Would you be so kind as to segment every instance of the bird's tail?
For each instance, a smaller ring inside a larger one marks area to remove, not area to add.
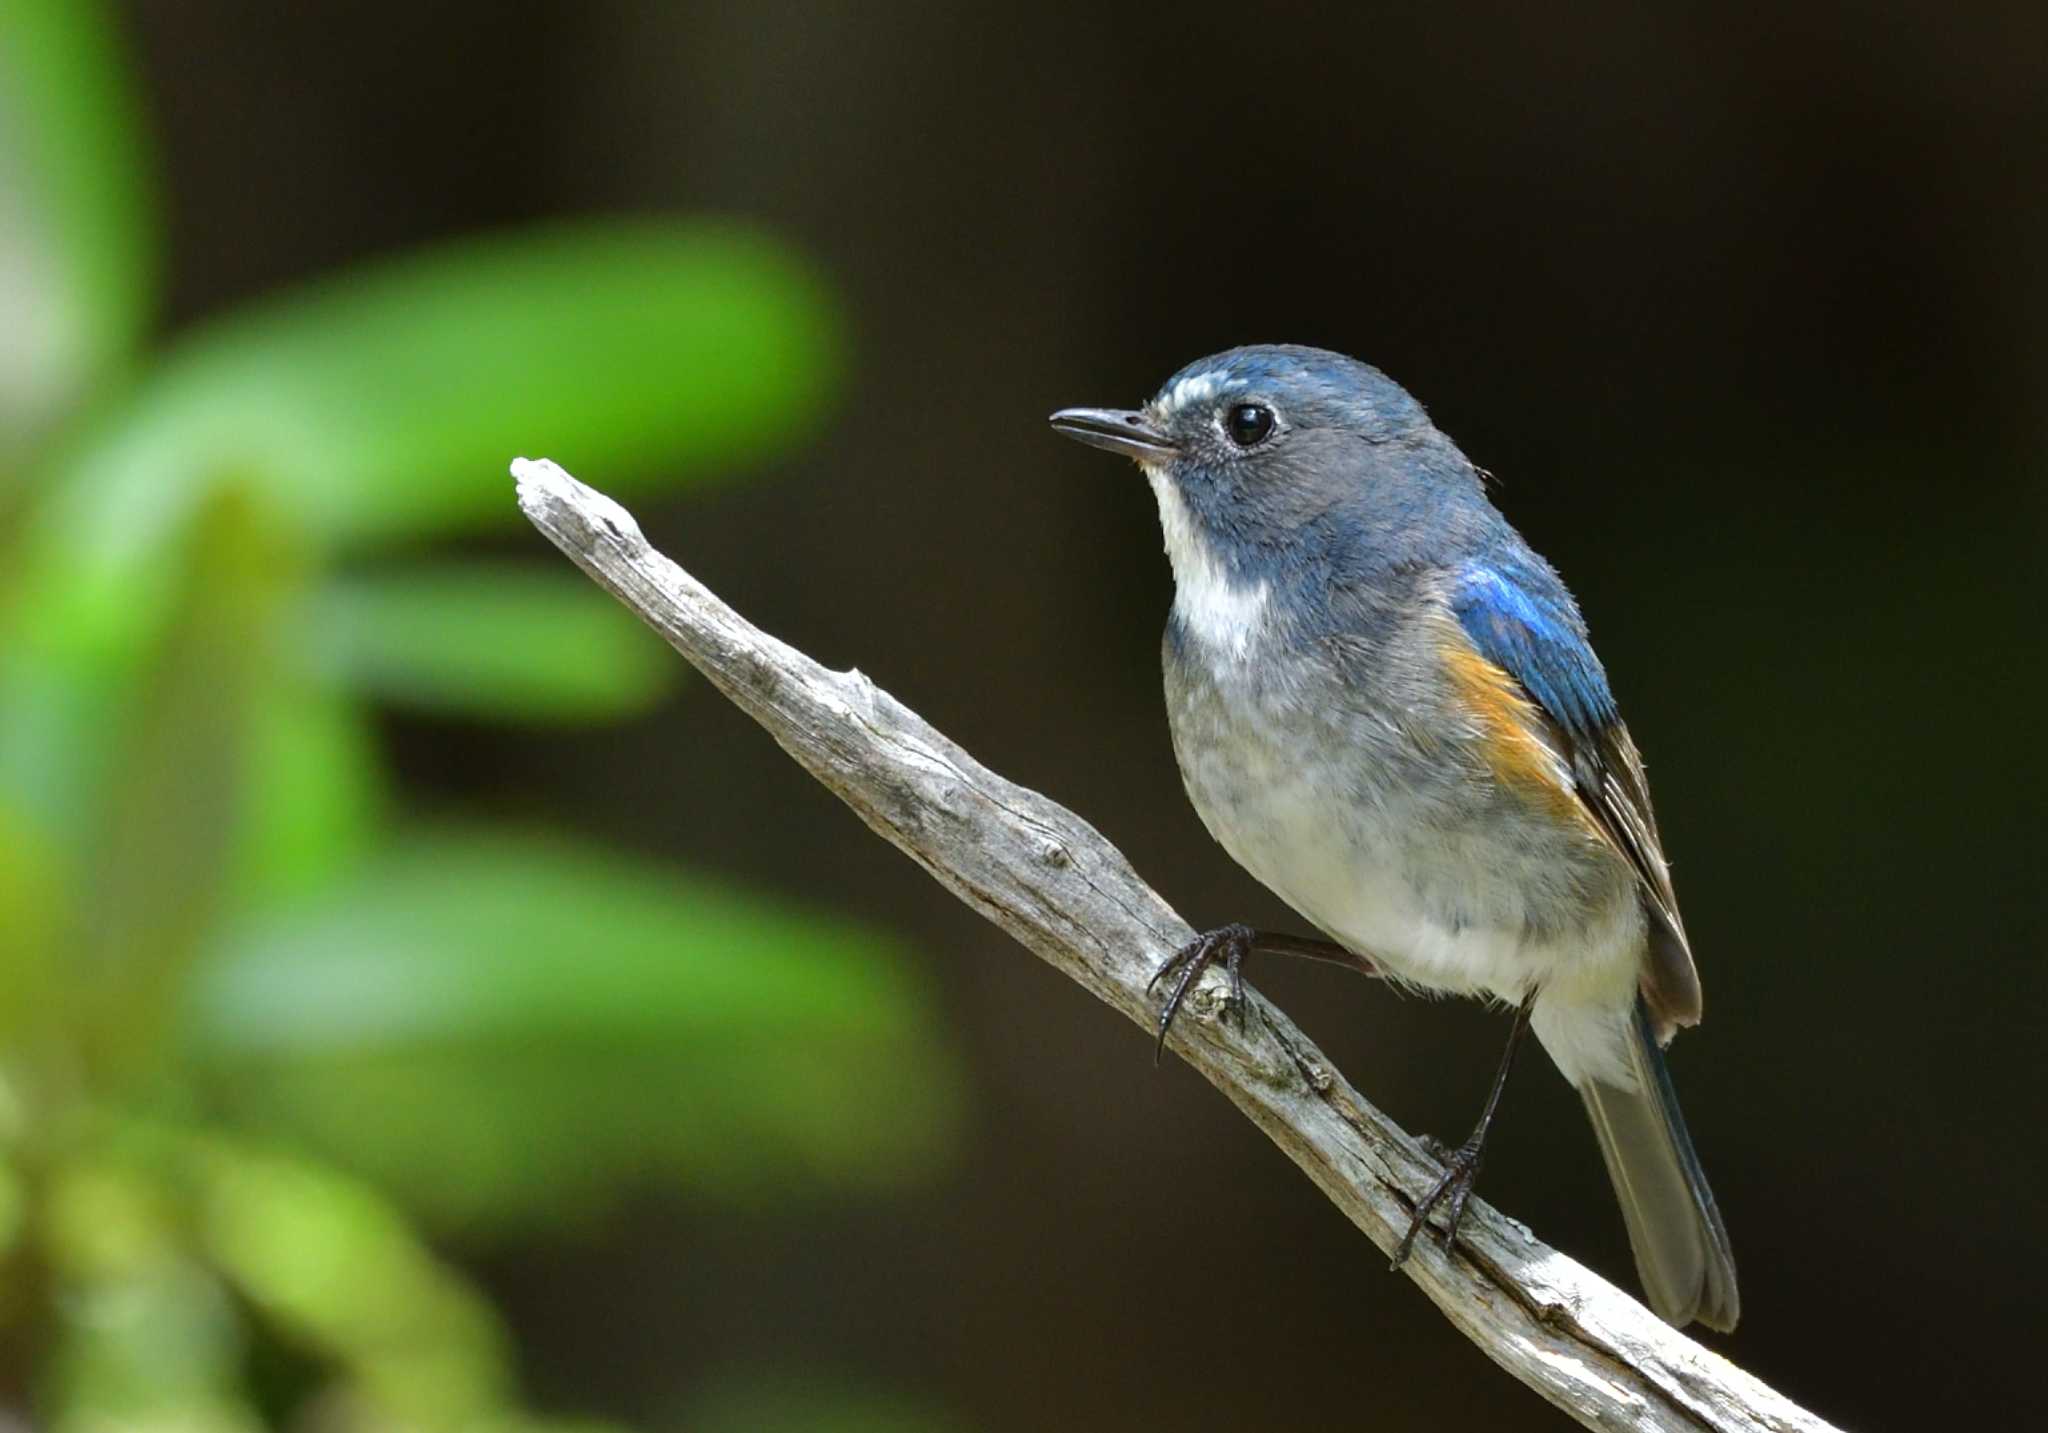
[[[1647,1300],[1660,1317],[1680,1327],[1694,1320],[1719,1330],[1733,1330],[1740,1314],[1736,1273],[1728,1237],[1687,1132],[1661,1050],[1654,1039],[1646,1011],[1638,999],[1628,1048],[1637,1089],[1628,1090],[1590,1080],[1580,1088],[1621,1207]]]

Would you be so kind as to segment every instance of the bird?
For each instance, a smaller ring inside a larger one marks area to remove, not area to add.
[[[1192,982],[1220,961],[1236,1009],[1245,1008],[1240,966],[1253,950],[1326,959],[1414,991],[1481,998],[1514,1011],[1507,1046],[1472,1135],[1455,1150],[1432,1144],[1442,1172],[1420,1199],[1393,1261],[1398,1268],[1440,1205],[1451,1249],[1517,1049],[1529,1031],[1582,1097],[1612,1181],[1648,1304],[1668,1323],[1732,1330],[1740,1316],[1736,1270],[1725,1227],[1680,1112],[1663,1052],[1676,1030],[1699,1022],[1702,992],[1653,811],[1643,766],[1572,593],[1491,501],[1488,479],[1404,389],[1375,367],[1331,351],[1291,344],[1235,347],[1187,365],[1139,409],[1063,408],[1049,418],[1058,434],[1135,460],[1154,494],[1175,588],[1161,650],[1171,740],[1188,798],[1223,850],[1321,934],[1304,937],[1232,923],[1203,933],[1161,963],[1152,984],[1168,983],[1157,1031],[1161,1046]]]

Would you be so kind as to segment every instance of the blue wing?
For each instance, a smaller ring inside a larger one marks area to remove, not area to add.
[[[1590,645],[1584,623],[1562,581],[1534,554],[1505,553],[1468,564],[1456,572],[1449,603],[1460,627],[1478,653],[1515,680],[1556,727],[1571,764],[1577,797],[1636,872],[1652,919],[1652,934],[1643,990],[1663,1040],[1675,1026],[1699,1019],[1699,986],[1656,827],[1641,759],[1620,717],[1604,671]]]
[[[1510,557],[1464,566],[1454,584],[1450,604],[1464,632],[1481,654],[1515,678],[1576,744],[1590,741],[1620,719],[1605,673],[1590,645],[1583,622],[1562,583],[1545,565]]]

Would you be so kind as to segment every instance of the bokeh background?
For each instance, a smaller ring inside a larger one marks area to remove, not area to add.
[[[1673,1065],[1742,1263],[1745,1323],[1717,1348],[1848,1426],[2021,1425],[2036,1415],[2042,1279],[2041,598],[2048,428],[2048,59],[2038,6],[1524,7],[413,5],[3,3],[0,45],[0,1419],[58,1429],[912,1429],[1566,1426],[1472,1349],[1222,1100],[891,853],[515,521],[505,460],[542,453],[634,503],[652,537],[752,618],[832,664],[858,665],[992,764],[1092,819],[1195,923],[1291,921],[1203,835],[1180,793],[1160,713],[1155,647],[1170,589],[1149,497],[1132,471],[1047,433],[1054,406],[1135,403],[1184,360],[1246,340],[1317,342],[1379,363],[1500,479],[1499,501],[1577,588],[1651,769],[1710,1001]],[[1504,1022],[1316,970],[1261,966],[1254,976],[1410,1129],[1462,1133],[1484,1094]],[[1512,1088],[1482,1193],[1628,1286],[1624,1234],[1574,1096],[1538,1062]]]

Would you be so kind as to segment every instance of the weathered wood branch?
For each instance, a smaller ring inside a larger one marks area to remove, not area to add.
[[[1157,1011],[1144,986],[1157,964],[1193,933],[1108,841],[1071,811],[992,772],[857,671],[835,672],[752,626],[647,542],[629,512],[545,460],[514,462],[520,507],[545,536],[656,631],[877,832],[1040,957],[1149,1032]],[[1452,1323],[1504,1369],[1591,1429],[1823,1431],[1831,1426],[1653,1316],[1643,1305],[1475,1199],[1453,1253],[1433,1237],[1420,1240],[1404,1269]],[[1414,1199],[1437,1172],[1410,1137],[1356,1093],[1287,1017],[1253,994],[1250,1020],[1225,1020],[1222,977],[1204,975],[1169,1043],[1271,1138],[1382,1251],[1391,1251],[1407,1227]]]

